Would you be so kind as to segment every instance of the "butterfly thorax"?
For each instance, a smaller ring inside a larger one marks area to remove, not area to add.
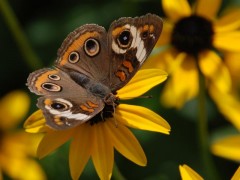
[[[96,115],[90,120],[90,124],[95,124],[101,121],[105,121],[107,118],[112,117],[116,107],[117,107],[119,99],[116,95],[116,93],[111,92],[111,91],[108,87],[101,83],[95,81],[85,75],[78,72],[75,72],[73,71],[69,73],[70,77],[78,84],[87,90],[92,94],[101,98],[105,104],[103,110]]]
[[[118,103],[115,103],[118,101],[118,97],[115,95],[116,93],[111,92],[110,88],[109,88],[105,85],[99,82],[97,82],[93,80],[85,75],[81,73],[73,71],[72,70],[69,74],[72,80],[73,80],[79,85],[86,89],[89,92],[95,96],[97,96],[101,98],[104,102],[105,104],[114,106]]]

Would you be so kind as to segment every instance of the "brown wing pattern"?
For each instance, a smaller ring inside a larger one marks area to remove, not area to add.
[[[87,24],[78,28],[68,35],[66,39],[63,42],[61,46],[58,51],[58,57],[56,63],[55,63],[57,67],[68,71],[76,71],[81,73],[95,80],[103,83],[108,75],[109,60],[107,44],[107,34],[106,30],[102,27],[95,24]]]
[[[108,39],[110,59],[110,84],[111,90],[115,91],[119,89],[125,85],[134,75],[144,62],[151,52],[157,41],[161,33],[162,29],[162,22],[161,18],[152,14],[148,14],[140,17],[130,18],[121,18],[118,20],[113,22],[110,27],[108,33]]]
[[[31,91],[38,95],[43,95],[38,100],[37,106],[41,109],[46,119],[46,124],[55,129],[64,129],[68,128],[73,127],[86,121],[90,119],[98,113],[104,108],[104,104],[101,98],[93,95],[86,90],[78,84],[73,81],[68,74],[63,71],[59,69],[55,69],[45,68],[36,71],[30,74],[27,83],[28,86]]]

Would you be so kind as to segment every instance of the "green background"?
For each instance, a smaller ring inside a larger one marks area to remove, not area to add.
[[[25,34],[36,54],[43,64],[39,67],[50,67],[56,58],[56,53],[62,42],[67,35],[76,28],[87,23],[95,23],[103,26],[107,29],[112,21],[121,17],[128,16],[139,16],[148,13],[154,13],[160,16],[164,16],[161,5],[160,0],[121,0],[117,1],[105,0],[74,0],[66,1],[53,0],[43,1],[21,0],[8,0]],[[190,101],[180,110],[164,108],[159,102],[160,89],[164,86],[164,82],[147,93],[154,98],[146,99],[137,99],[129,102],[135,104],[142,105],[149,108],[158,113],[170,123],[172,130],[169,136],[157,133],[143,131],[137,130],[133,130],[144,150],[148,159],[148,165],[145,167],[138,166],[123,157],[116,152],[115,157],[116,164],[123,175],[126,179],[143,179],[147,180],[164,179],[180,179],[178,164],[187,164],[204,177],[203,169],[200,158],[197,131],[197,104],[196,100]],[[29,92],[25,85],[28,74],[35,69],[28,66],[18,47],[14,38],[8,28],[4,19],[0,15],[0,96],[4,96],[7,92],[17,89],[23,89],[28,92],[32,99],[31,109],[29,115],[37,109],[35,104],[37,97]],[[47,175],[48,179],[70,179],[70,173],[68,163],[68,156],[69,142],[52,154],[39,161]],[[209,130],[210,134],[213,138],[219,134],[224,133],[229,130],[232,131],[231,126],[218,111],[213,102],[208,98],[207,102],[209,121]],[[229,179],[233,174],[238,166],[238,164],[224,159],[213,156],[218,171],[222,179]],[[99,179],[91,162],[89,162],[80,179]],[[231,1],[226,0],[223,4],[222,8]],[[235,3],[240,3],[236,0]]]

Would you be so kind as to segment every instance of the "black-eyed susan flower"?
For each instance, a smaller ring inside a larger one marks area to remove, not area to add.
[[[232,94],[233,88],[231,76],[229,70],[224,61],[226,54],[240,52],[240,19],[238,18],[240,14],[240,8],[236,7],[225,11],[219,15],[218,12],[222,3],[222,0],[214,0],[210,1],[204,0],[196,0],[192,7],[190,5],[187,0],[162,0],[162,6],[166,16],[164,22],[163,33],[157,44],[160,50],[145,63],[145,68],[153,67],[158,67],[168,72],[169,78],[165,85],[161,98],[162,103],[168,107],[175,107],[180,108],[188,101],[198,96],[198,129],[200,149],[206,174],[209,178],[214,176],[215,170],[209,151],[207,120],[205,101],[205,91],[207,90],[223,115],[232,122],[238,123],[236,119],[240,117],[240,111],[237,111],[236,100],[233,102]]]
[[[33,158],[36,149],[35,140],[38,138],[34,138],[27,133],[21,130],[16,129],[16,127],[24,117],[28,111],[30,100],[26,93],[19,91],[13,91],[8,94],[0,100],[0,180],[4,174],[12,179],[18,179],[31,180],[33,179],[38,180],[42,180],[46,179],[44,173],[39,165]]]
[[[100,179],[111,179],[114,160],[114,149],[133,162],[141,166],[145,166],[147,162],[144,152],[135,136],[133,134],[127,127],[158,132],[166,134],[169,134],[170,128],[169,124],[161,117],[152,111],[144,107],[134,105],[120,104],[116,108],[113,117],[109,117],[105,118],[105,122],[101,120],[96,123],[91,123],[87,122],[71,129],[59,131],[53,130],[46,126],[44,118],[41,111],[37,111],[29,117],[25,123],[26,131],[31,133],[46,132],[38,148],[38,156],[41,158],[52,152],[67,141],[71,139],[71,142],[69,156],[70,172],[73,179],[78,179],[82,172],[87,162],[91,158]],[[134,98],[140,96],[154,86],[160,83],[166,79],[167,75],[164,71],[159,73],[159,70],[147,69],[138,72],[128,84],[117,92],[118,97],[122,100],[130,97]]]
[[[225,64],[222,57],[227,53],[240,52],[240,33],[239,29],[240,25],[240,8],[229,9],[223,13],[218,17],[218,12],[221,5],[221,0],[213,0],[210,2],[206,0],[197,0],[195,4],[191,7],[187,0],[162,0],[162,4],[166,17],[164,21],[163,34],[159,40],[157,46],[161,47],[160,52],[155,55],[145,64],[145,68],[153,66],[162,68],[168,72],[170,76],[163,92],[161,99],[164,104],[169,107],[182,107],[186,101],[193,99],[198,94],[199,88],[199,72],[204,75],[207,82],[207,85],[212,84],[220,91],[226,93],[230,91],[232,84],[229,70]]]
[[[179,168],[180,173],[181,177],[182,180],[203,180],[203,179],[200,175],[187,165],[183,164],[185,165],[180,165]],[[239,180],[240,178],[240,167],[238,167],[238,168],[232,177],[231,180]]]

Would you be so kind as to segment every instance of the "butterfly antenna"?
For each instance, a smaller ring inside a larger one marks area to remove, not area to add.
[[[136,98],[144,98],[148,99],[149,98],[153,98],[153,96],[151,95],[142,95],[144,96],[140,96]]]
[[[135,98],[130,97],[126,97],[123,99],[141,99],[139,98],[143,99],[147,99],[152,98],[154,97],[151,95],[141,95],[143,96],[133,97]]]

